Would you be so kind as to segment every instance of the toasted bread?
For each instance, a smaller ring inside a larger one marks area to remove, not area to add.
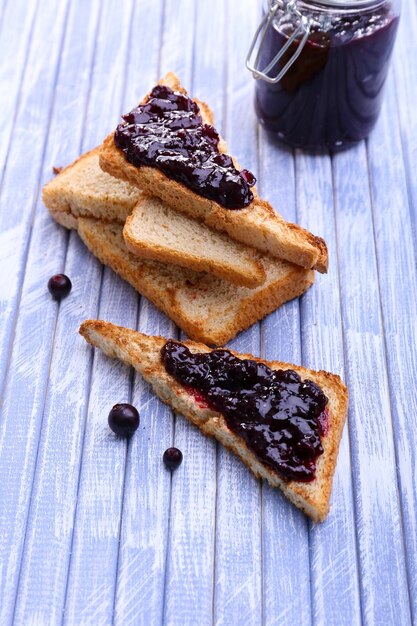
[[[182,212],[216,230],[226,232],[231,238],[278,258],[284,259],[306,268],[313,268],[326,273],[328,263],[327,248],[324,240],[311,234],[306,230],[287,221],[272,208],[270,204],[260,198],[254,189],[254,199],[248,207],[238,210],[228,210],[217,203],[193,192],[183,184],[170,179],[156,167],[143,166],[137,167],[127,161],[122,150],[116,147],[113,132],[103,143],[100,152],[100,165],[104,171],[139,188],[150,195],[155,195],[176,210]],[[169,73],[159,82],[185,94],[186,93],[175,74]],[[209,124],[212,119],[207,105],[198,102],[203,120]],[[225,151],[225,144],[221,143],[219,147],[221,151]]]
[[[171,263],[198,271],[205,271],[232,283],[249,287],[259,286],[265,281],[266,275],[258,252],[229,238],[226,234],[212,231],[202,224],[172,209],[158,198],[144,195],[126,221],[123,233],[127,248],[133,253],[141,257]]]
[[[173,263],[199,271],[206,271],[235,284],[250,287],[258,286],[265,281],[265,273],[257,251],[232,240],[222,233],[215,232],[168,207],[158,199],[147,196],[134,187],[103,172],[99,165],[97,148],[80,157],[44,186],[42,194],[44,202],[54,219],[66,227],[77,229],[76,217],[93,217],[106,222],[115,221],[124,224],[126,220],[125,239],[130,251],[140,256]]]
[[[314,273],[286,262],[265,257],[260,263],[265,280],[262,285],[254,289],[233,285],[212,275],[161,262],[142,259],[128,252],[122,234],[122,222],[105,222],[111,212],[125,211],[131,195],[125,184],[102,172],[97,163],[97,151],[92,151],[67,168],[45,187],[43,197],[55,220],[63,226],[76,229],[92,253],[126,280],[140,293],[146,296],[159,308],[175,321],[190,337],[214,345],[222,345],[238,333],[265,316],[283,303],[304,293],[314,283]],[[85,214],[90,216],[93,210],[95,216],[103,215],[104,220],[79,216]],[[60,202],[59,190],[64,190],[65,200]],[[85,174],[84,167],[87,162],[91,177]],[[90,209],[88,201],[90,197],[95,198]],[[68,173],[62,184],[58,179]],[[75,182],[80,180],[84,183],[79,188]],[[75,172],[75,181],[70,180]],[[113,187],[118,191],[113,196]],[[103,184],[96,186],[98,180]]]
[[[293,369],[304,379],[310,379],[319,385],[328,398],[328,427],[326,435],[322,438],[323,454],[317,458],[316,476],[312,482],[289,481],[280,476],[272,467],[262,462],[246,444],[244,440],[229,429],[223,416],[210,408],[203,408],[196,398],[192,395],[168,373],[163,365],[160,352],[167,339],[161,337],[149,336],[102,321],[88,320],[81,325],[80,333],[89,343],[99,348],[107,355],[134,367],[152,386],[155,392],[163,402],[170,405],[178,413],[183,415],[205,434],[215,438],[226,447],[238,455],[257,477],[267,480],[271,486],[280,488],[289,500],[317,522],[323,520],[328,513],[332,483],[340,441],[347,413],[348,401],[347,389],[338,376],[322,371],[313,371],[302,367],[276,361],[268,362],[251,355],[234,354],[241,358],[250,358],[263,363],[274,369]],[[192,352],[207,352],[211,349],[202,344],[191,342],[184,342]]]
[[[54,218],[59,213],[57,221],[61,223],[66,222],[65,226],[69,228],[76,228],[76,217],[93,217],[106,221],[117,221],[123,224],[142,195],[138,189],[103,172],[99,166],[99,148],[95,148],[80,157],[70,165],[62,170],[58,175],[43,187],[42,194],[43,200]]]
[[[91,252],[128,282],[140,293],[145,296],[172,319],[189,337],[213,345],[222,345],[285,302],[299,296],[311,286],[314,280],[314,272],[282,261],[265,259],[263,263],[267,278],[262,286],[252,289],[236,286],[205,273],[200,273],[173,265],[142,259],[128,252],[123,239],[121,225],[114,223],[106,224],[91,218],[78,218],[78,231],[84,242]]]

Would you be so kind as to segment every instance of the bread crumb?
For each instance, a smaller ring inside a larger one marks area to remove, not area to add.
[[[53,166],[52,168],[53,174],[57,175],[58,174],[63,170],[63,167],[61,166]]]

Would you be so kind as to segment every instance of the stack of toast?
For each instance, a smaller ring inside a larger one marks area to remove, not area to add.
[[[101,146],[83,155],[43,188],[43,199],[54,219],[64,227],[76,229],[89,250],[165,313],[191,338],[212,345],[223,345],[239,332],[259,320],[285,302],[302,294],[314,283],[314,270],[327,271],[327,249],[324,241],[296,225],[287,222],[254,192],[254,197],[248,208],[229,210],[169,178],[156,167],[131,165],[122,150],[115,146],[113,132]],[[175,74],[169,73],[159,84],[167,85],[176,92],[186,93]],[[212,113],[206,104],[196,101],[204,123],[213,124]],[[220,140],[219,152],[226,152],[226,144]]]
[[[249,204],[237,210],[230,210],[188,186],[169,177],[157,166],[131,164],[123,150],[117,147],[113,132],[101,146],[83,155],[43,188],[43,198],[54,219],[67,228],[76,229],[90,251],[163,311],[192,339],[204,343],[186,342],[191,353],[206,354],[212,350],[207,345],[223,345],[239,332],[259,320],[285,302],[302,294],[313,284],[315,271],[327,272],[327,249],[324,241],[282,217],[252,189]],[[234,355],[241,359],[250,358],[272,370],[289,370],[305,384],[317,385],[327,398],[326,431],[322,437],[322,453],[318,458],[314,480],[307,482],[286,479],[228,426],[223,415],[207,404],[202,405],[198,395],[175,379],[163,365],[161,356],[166,340],[160,337],[151,337],[101,321],[89,320],[82,325],[80,331],[87,341],[107,354],[135,367],[153,387],[156,394],[176,411],[184,415],[205,434],[215,438],[238,455],[257,476],[282,489],[289,499],[316,521],[323,520],[328,511],[331,487],[341,435],[347,411],[347,390],[338,376],[278,362],[266,362],[250,355]],[[179,93],[187,95],[175,74],[169,74],[159,83]],[[203,103],[195,101],[204,124],[213,125],[212,111]],[[218,152],[226,153],[225,142],[219,139]],[[284,412],[299,411],[290,404],[281,407]]]

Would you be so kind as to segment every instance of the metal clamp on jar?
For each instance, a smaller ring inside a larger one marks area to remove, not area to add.
[[[264,17],[256,32],[250,48],[246,64],[256,78],[255,103],[257,114],[261,122],[284,142],[292,146],[307,149],[343,149],[366,137],[375,125],[381,108],[382,92],[396,35],[400,13],[398,0],[269,0],[264,3]]]

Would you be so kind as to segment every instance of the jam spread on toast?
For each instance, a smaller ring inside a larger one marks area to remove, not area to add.
[[[238,170],[234,165],[231,156],[218,152],[219,136],[214,127],[203,123],[198,105],[186,95],[174,91],[167,86],[157,85],[152,91],[147,101],[139,105],[126,115],[122,116],[124,121],[118,125],[114,135],[115,145],[123,151],[128,162],[136,166],[144,165],[158,168],[168,177],[182,183],[197,194],[215,201],[226,209],[240,209],[249,205],[253,199],[251,188],[257,180],[248,170]]]
[[[200,408],[207,407],[222,413],[229,429],[244,439],[248,447],[256,454],[260,461],[270,466],[288,480],[311,481],[315,478],[317,458],[323,453],[322,438],[326,435],[328,427],[328,399],[318,385],[309,380],[304,380],[293,370],[273,370],[264,364],[248,359],[240,359],[223,349],[214,350],[207,353],[193,353],[183,344],[170,340],[162,348],[161,355],[165,369],[197,399]]]

